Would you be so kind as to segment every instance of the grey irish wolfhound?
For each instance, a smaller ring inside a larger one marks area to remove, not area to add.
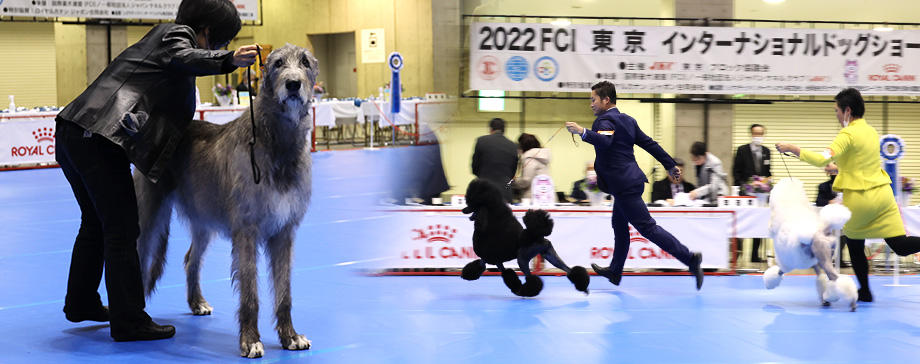
[[[174,206],[187,220],[192,237],[191,245],[185,257],[188,303],[194,315],[210,315],[212,308],[201,294],[199,278],[202,257],[215,232],[232,240],[232,276],[240,301],[238,312],[240,354],[250,358],[262,357],[264,350],[258,330],[257,247],[262,244],[269,260],[274,293],[276,328],[282,346],[289,350],[308,350],[312,344],[305,336],[297,334],[292,324],[290,278],[294,234],[306,211],[311,194],[310,120],[307,115],[318,70],[317,60],[305,49],[288,44],[270,54],[266,61],[263,84],[254,104],[256,145],[255,160],[261,171],[261,183],[254,183],[249,142],[253,132],[249,110],[225,126],[193,120],[172,159],[168,177],[155,185],[136,172],[134,179],[138,201],[141,231],[138,247],[147,295],[151,294],[164,269],[171,213]]]

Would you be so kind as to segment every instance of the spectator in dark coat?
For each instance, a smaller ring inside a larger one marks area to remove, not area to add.
[[[477,177],[494,183],[502,188],[503,196],[507,203],[511,201],[511,194],[510,183],[516,172],[518,161],[518,146],[504,136],[505,122],[502,118],[495,118],[489,122],[490,134],[477,138],[472,159],[472,171]]]

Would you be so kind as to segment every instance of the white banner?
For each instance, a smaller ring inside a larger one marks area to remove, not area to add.
[[[470,261],[477,259],[472,246],[473,222],[457,209],[435,210],[404,210],[393,212],[399,216],[394,229],[394,239],[385,243],[392,246],[392,255],[398,256],[397,261],[392,260],[385,262],[386,268],[461,268]],[[610,220],[610,212],[550,210],[554,221],[554,230],[549,239],[560,256],[569,266],[578,265],[588,267],[592,262],[606,267],[611,261],[614,245],[614,238]],[[670,213],[652,214],[657,222],[676,237],[691,250],[703,252],[703,268],[729,268],[729,237],[732,230],[732,211],[690,212]],[[631,243],[626,268],[687,268],[683,264],[640,235],[631,227]],[[516,261],[507,262],[506,267],[517,267]],[[514,213],[520,219],[526,211],[520,210]],[[550,264],[544,269],[554,269]]]
[[[171,20],[175,19],[177,10],[181,0],[122,0],[114,1],[92,0],[0,0],[0,16],[56,17],[65,17],[107,19],[148,19]],[[259,21],[259,0],[233,0],[242,21]]]
[[[16,119],[15,121],[4,121],[0,125],[0,166],[42,163],[55,163],[54,123],[53,118],[56,113],[51,113],[50,117],[37,116],[33,118]]]
[[[0,114],[0,166],[16,166],[40,163],[45,164],[56,164],[54,150],[54,139],[55,117],[59,111],[47,111],[45,112],[29,112],[7,113]],[[240,106],[220,107],[200,106],[196,111],[195,118],[218,124],[224,124],[233,120],[248,109]]]
[[[602,80],[612,81],[620,93],[751,94],[796,94],[833,95],[846,87],[855,87],[865,94],[920,95],[920,30],[891,31],[775,28],[663,27],[576,25],[565,27],[534,23],[473,23],[471,27],[470,48],[470,89],[479,90],[588,92],[592,84]]]

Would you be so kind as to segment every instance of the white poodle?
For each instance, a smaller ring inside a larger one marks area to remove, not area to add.
[[[816,283],[819,299],[825,307],[842,298],[849,303],[852,312],[856,310],[857,288],[851,277],[839,274],[834,267],[832,261],[832,247],[837,244],[834,231],[840,229],[852,217],[849,209],[840,204],[829,204],[818,211],[808,202],[802,181],[792,178],[784,178],[774,186],[770,194],[770,205],[771,211],[770,232],[774,242],[776,265],[770,267],[763,275],[764,282],[767,289],[773,289],[780,284],[783,274],[793,270],[811,268],[815,270],[817,277]]]

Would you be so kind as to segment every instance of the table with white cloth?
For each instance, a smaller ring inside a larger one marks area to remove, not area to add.
[[[390,259],[382,260],[379,269],[421,268],[461,268],[470,261],[477,259],[472,247],[473,224],[459,207],[425,206],[402,206],[385,209],[395,220],[386,243]],[[769,207],[732,208],[714,207],[678,208],[650,207],[649,211],[658,224],[671,233],[691,250],[703,252],[703,268],[734,269],[729,254],[734,238],[769,238]],[[605,266],[611,262],[614,246],[614,237],[611,225],[611,211],[609,207],[556,206],[547,209],[554,221],[554,231],[548,238],[562,259],[570,266],[576,265],[587,266],[594,263]],[[684,265],[643,237],[630,225],[630,249],[625,269],[686,269]],[[908,233],[920,233],[920,206],[901,209]],[[513,212],[520,219],[527,209],[513,205]],[[516,267],[515,261],[506,266]]]

